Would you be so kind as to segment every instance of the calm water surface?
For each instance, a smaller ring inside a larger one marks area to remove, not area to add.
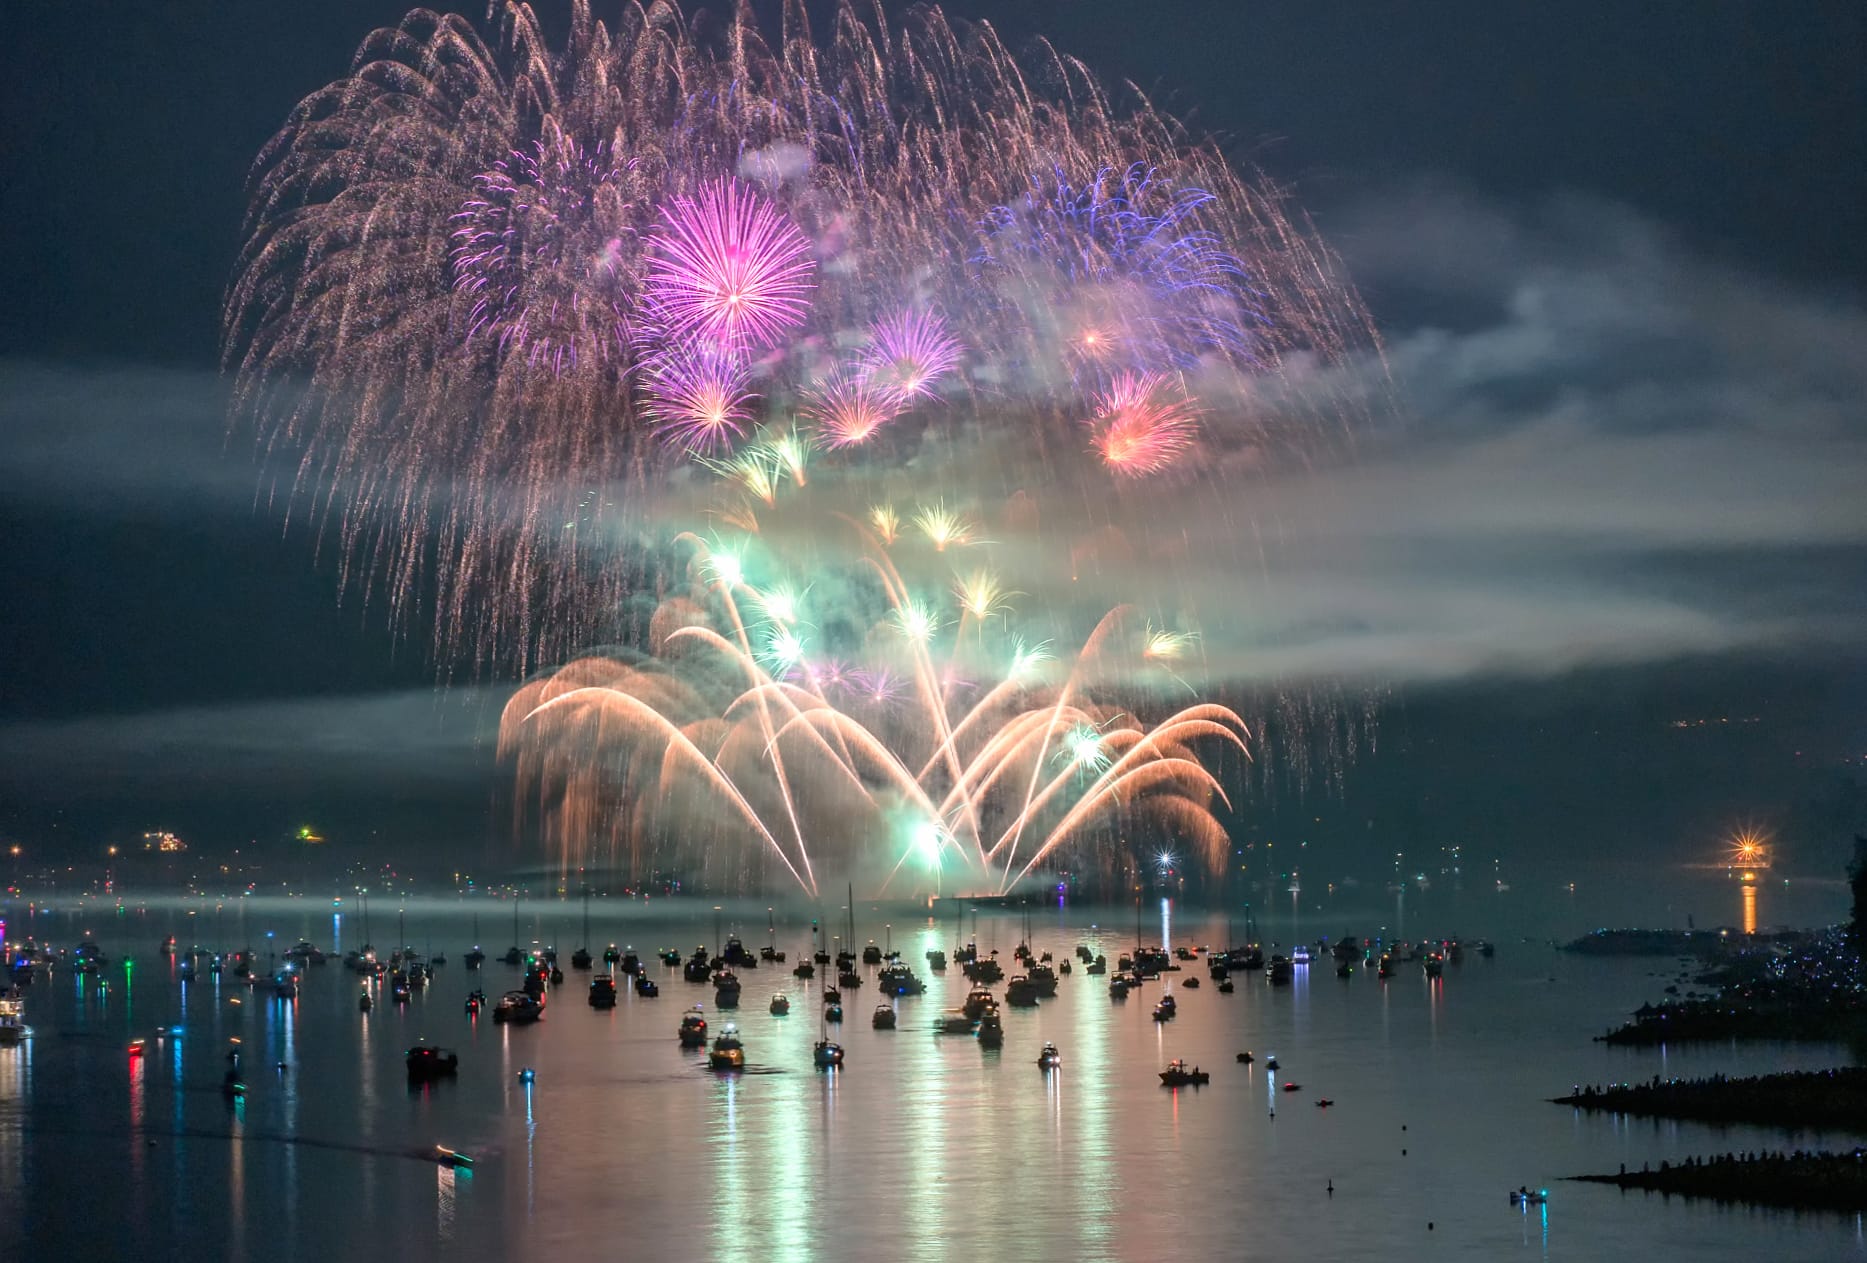
[[[213,943],[202,916],[154,908],[91,926],[112,956],[106,991],[63,970],[41,975],[27,996],[33,1039],[0,1057],[0,1257],[301,1259],[710,1257],[764,1259],[1758,1259],[1867,1259],[1861,1224],[1851,1217],[1721,1207],[1557,1182],[1560,1177],[1732,1148],[1852,1144],[1857,1139],[1579,1116],[1542,1100],[1579,1082],[1830,1065],[1850,1059],[1845,1049],[1797,1044],[1616,1051],[1589,1040],[1675,975],[1672,961],[1585,961],[1512,936],[1490,962],[1470,956],[1435,986],[1411,969],[1382,984],[1368,970],[1344,982],[1321,963],[1278,990],[1250,974],[1226,997],[1193,965],[1119,1003],[1080,969],[1035,1010],[1006,1010],[1002,1052],[931,1029],[968,987],[957,968],[930,974],[923,951],[952,945],[953,928],[896,912],[893,926],[859,924],[857,939],[887,936],[930,985],[926,996],[898,1001],[899,1029],[873,1030],[874,984],[845,995],[847,1069],[831,1075],[810,1068],[822,989],[775,965],[742,972],[746,1073],[718,1077],[674,1039],[682,1010],[714,995],[649,958],[663,994],[598,1013],[585,1003],[586,976],[568,970],[539,1025],[514,1029],[463,1015],[471,925],[465,913],[408,913],[407,938],[453,958],[410,1005],[357,1012],[358,980],[336,963],[312,970],[296,1003],[255,996],[231,977],[181,986],[155,949],[162,933]],[[590,936],[650,951],[713,939],[710,904],[604,910]],[[1133,911],[1049,910],[1034,925],[1035,945],[1063,960],[1083,941],[1113,957],[1134,943]],[[400,1056],[419,1037],[459,1050],[460,1078],[411,1091]],[[237,1110],[217,1090],[230,1039],[243,1040],[250,1094]],[[1176,1093],[1159,1087],[1156,1072],[1176,1055],[1212,1071],[1210,1087]],[[520,936],[556,937],[566,962],[579,934],[574,903]],[[1174,942],[1225,942],[1226,923],[1190,913],[1170,926]],[[313,938],[340,951],[361,942],[359,926],[319,914]],[[1505,1192],[1523,1183],[1552,1187],[1548,1213],[1513,1210]],[[979,939],[1011,956],[1019,920],[983,916]],[[420,1155],[439,1141],[477,1156],[471,1174],[442,1168]],[[779,919],[778,944],[795,961],[809,949],[808,919]],[[485,947],[501,953],[512,928],[495,910],[482,919]],[[493,996],[517,982],[517,970],[489,962],[480,984]],[[1171,988],[1182,1015],[1164,1026],[1150,1020],[1153,998]],[[749,945],[764,943],[764,908],[738,910]],[[1045,1039],[1061,1046],[1063,1069],[1046,1075],[1033,1062]],[[74,943],[77,917],[43,919],[38,932]],[[276,920],[281,947],[308,927],[301,908]],[[394,941],[395,916],[376,913],[377,946]],[[773,991],[791,995],[788,1017],[766,1012]],[[1292,1093],[1261,1062],[1275,1051]]]

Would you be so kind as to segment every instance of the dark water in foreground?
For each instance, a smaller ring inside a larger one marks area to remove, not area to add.
[[[30,1042],[0,1055],[0,1257],[265,1259],[718,1257],[740,1259],[1822,1259],[1867,1257],[1861,1224],[1851,1217],[1731,1208],[1555,1182],[1562,1176],[1749,1146],[1851,1146],[1855,1138],[1584,1117],[1542,1101],[1574,1083],[1837,1064],[1847,1050],[1803,1045],[1618,1051],[1588,1039],[1670,980],[1670,961],[1587,961],[1508,939],[1493,961],[1469,958],[1436,986],[1410,970],[1383,984],[1366,971],[1345,982],[1320,963],[1285,990],[1249,974],[1225,997],[1194,966],[1119,1003],[1080,969],[1036,1010],[1006,1010],[1002,1053],[930,1029],[967,989],[959,970],[928,974],[921,953],[951,944],[952,925],[894,924],[893,943],[930,983],[927,996],[898,1001],[899,1030],[873,1031],[874,985],[845,995],[848,1069],[832,1076],[810,1068],[820,990],[771,965],[747,973],[738,1019],[752,1064],[743,1075],[717,1077],[673,1038],[682,1010],[714,995],[651,960],[663,995],[598,1013],[585,1004],[585,977],[569,970],[540,1025],[515,1029],[465,1018],[467,918],[409,920],[409,936],[453,957],[425,996],[358,1014],[358,981],[337,963],[313,971],[295,1004],[256,996],[230,978],[182,987],[154,949],[164,918],[152,913],[113,943],[107,994],[60,971],[29,991]],[[1080,940],[1114,955],[1134,942],[1132,914],[1050,911],[1036,928],[1037,945],[1065,959]],[[711,939],[711,912],[686,906],[658,923],[642,912],[592,933],[649,950]],[[459,1050],[459,1080],[411,1091],[400,1055],[419,1036]],[[216,1087],[232,1037],[243,1041],[251,1093],[232,1110]],[[1177,1055],[1213,1071],[1209,1088],[1176,1093],[1158,1087],[1156,1071]],[[476,1170],[456,1174],[418,1156],[439,1141],[476,1155]],[[1524,1183],[1552,1188],[1547,1212],[1513,1210],[1505,1191]],[[1224,922],[1175,923],[1174,941],[1224,942]],[[1152,999],[1171,986],[1182,1016],[1164,1027],[1150,1020]],[[1282,1076],[1234,1063],[1241,1048],[1279,1055]],[[1062,1047],[1064,1068],[1046,1076],[1033,1063],[1044,1039]],[[979,924],[1010,955],[1017,919]],[[494,997],[517,971],[490,962],[481,985]],[[794,963],[809,942],[797,922],[778,936]],[[502,952],[511,927],[487,921],[486,948]],[[791,994],[790,1016],[767,1014],[775,990]]]

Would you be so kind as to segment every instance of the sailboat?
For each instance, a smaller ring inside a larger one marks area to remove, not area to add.
[[[838,985],[843,988],[856,988],[862,985],[862,979],[855,969],[856,957],[854,951],[845,951],[839,961]],[[854,928],[853,881],[848,886],[848,912],[847,925],[848,933],[846,942],[853,946],[854,940]]]
[[[473,917],[473,929],[474,945],[464,958],[464,962],[469,970],[478,970],[486,959],[486,954],[479,945],[479,933],[478,916],[477,911]]]
[[[589,937],[589,888],[587,882],[583,889],[583,919],[581,944],[572,955],[572,967],[578,970],[589,970],[592,966],[592,955],[588,947]]]
[[[819,1069],[839,1069],[843,1066],[845,1053],[841,1045],[828,1039],[827,1034],[827,1015],[820,1019],[820,1038],[813,1048],[813,1062]]]
[[[513,943],[503,958],[505,965],[518,966],[523,962],[523,956],[517,942],[519,931],[519,906],[522,896],[515,892],[513,906]]]

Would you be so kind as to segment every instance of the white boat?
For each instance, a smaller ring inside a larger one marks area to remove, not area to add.
[[[28,1032],[24,1022],[24,1003],[16,990],[0,991],[0,1046],[13,1046],[22,1042]]]

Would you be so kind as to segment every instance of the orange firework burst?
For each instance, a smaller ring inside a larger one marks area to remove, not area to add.
[[[1156,472],[1166,467],[1193,442],[1198,426],[1198,408],[1166,375],[1151,373],[1121,373],[1097,398],[1092,427],[1092,446],[1111,470],[1124,475],[1135,476]]]

